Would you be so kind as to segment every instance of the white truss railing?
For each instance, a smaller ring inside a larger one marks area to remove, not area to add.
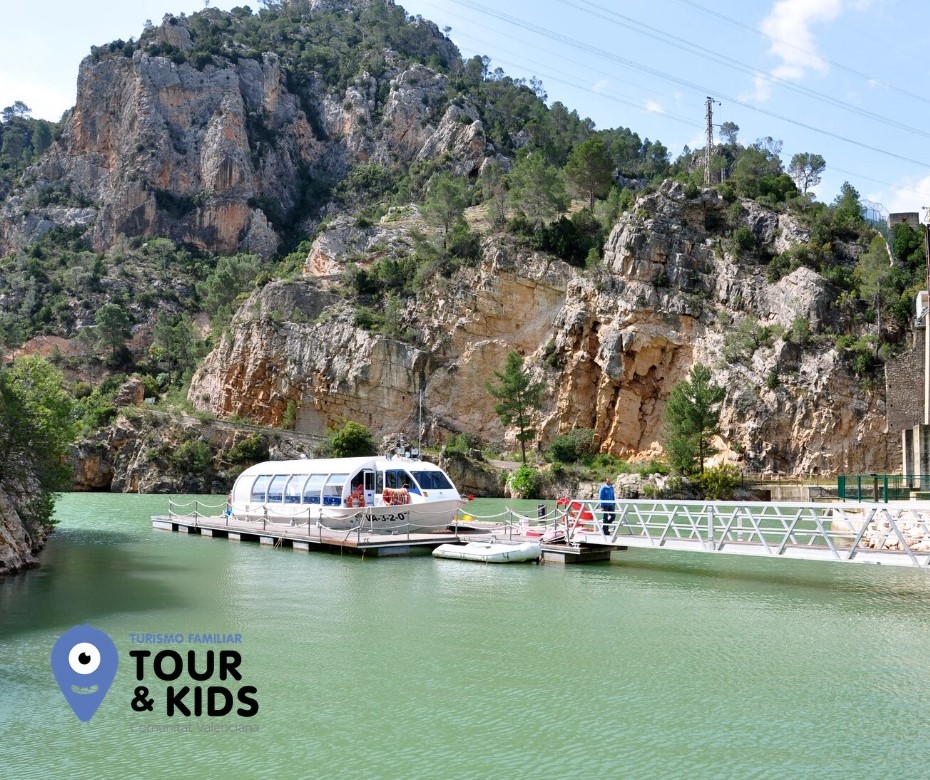
[[[930,502],[912,502],[897,504],[836,504],[689,501],[617,500],[612,522],[606,522],[598,501],[572,501],[561,521],[568,543],[654,548],[848,562],[866,562],[905,566],[930,566]]]

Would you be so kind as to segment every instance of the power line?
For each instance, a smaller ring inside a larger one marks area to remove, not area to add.
[[[612,94],[592,88],[536,69],[542,64],[521,55],[515,55],[531,65],[534,71],[533,75],[543,78],[548,82],[558,83],[630,107],[636,110],[657,115],[693,127],[704,127],[699,122],[664,111],[651,111],[633,98],[616,94]],[[519,69],[527,68],[525,64],[506,60],[494,55],[491,61]],[[476,36],[461,32],[453,34],[455,38],[463,38],[475,41],[485,46],[491,46],[490,43]],[[586,67],[580,63],[562,58],[566,62]],[[594,71],[600,75],[610,75],[599,71]]]
[[[880,123],[900,129],[930,139],[930,131],[914,127],[839,99],[832,96],[759,70],[745,63],[654,27],[587,0],[579,0],[583,5],[567,0],[556,0],[560,3],[624,28],[691,52],[701,57],[757,78],[762,78],[770,83],[779,85],[790,91],[821,101]],[[590,9],[595,8],[602,14]]]
[[[786,40],[767,36],[755,28],[740,21],[715,10],[708,8],[693,0],[678,0],[676,1],[731,24],[767,41],[773,41],[800,52],[807,52],[807,50],[797,46],[791,42]],[[822,58],[825,62],[838,69],[894,92],[898,93],[913,99],[930,104],[930,98],[907,90],[890,83],[877,79],[870,75],[827,58]]]
[[[652,112],[645,108],[633,98],[626,100],[622,97],[613,96],[568,80],[563,77],[556,77],[543,71],[535,70],[534,74],[552,82],[562,84],[609,100],[627,105],[640,111],[671,119],[695,128],[704,128],[703,124],[664,112]],[[491,58],[493,62],[522,70],[531,70],[544,65],[521,54],[501,48],[496,44],[475,35],[458,30],[451,35],[456,39],[465,39],[481,45],[472,47],[475,53],[481,53],[481,47],[488,51],[504,51],[522,61],[507,60],[496,56]],[[908,193],[930,199],[930,188],[922,190],[896,182],[891,182],[829,164],[828,171],[847,175],[856,180],[861,180],[892,188],[901,193]],[[548,54],[562,62],[567,62],[589,70],[595,74],[611,77],[615,75],[590,68],[588,65],[567,58],[550,50],[540,49],[537,45],[536,50],[543,54]],[[450,9],[443,9],[443,13],[466,23],[473,22],[472,18],[460,14]],[[533,45],[518,37],[512,37],[515,41],[529,46]],[[533,67],[527,69],[527,62]],[[647,87],[637,87],[643,89]]]
[[[930,168],[930,163],[901,155],[806,123],[778,113],[748,103],[735,97],[675,76],[655,68],[628,59],[510,15],[470,0],[452,0],[456,3],[526,30],[615,62],[625,67],[643,72],[663,80],[702,94],[714,93],[730,102],[756,112],[873,152],[926,168]]]
[[[534,68],[540,67],[547,68],[557,59],[560,63],[569,63],[575,65],[589,73],[612,79],[617,75],[593,68],[589,65],[566,57],[560,53],[542,49],[536,43],[529,43],[524,39],[515,36],[511,39],[532,48],[539,53],[551,55],[553,59],[546,63],[540,63],[527,57],[523,54],[507,50],[494,43],[473,34],[456,31],[450,35],[456,39],[469,39],[486,47],[486,51],[501,51],[530,64]],[[643,107],[642,103],[636,102],[637,98],[627,95],[621,95],[617,100],[628,99],[633,107],[648,113],[657,114],[691,126],[702,127],[692,119],[671,114],[665,111],[657,112]],[[545,76],[547,80],[574,87],[574,84],[564,81],[564,75],[560,77],[553,76],[537,71],[535,75]],[[447,9],[442,9],[446,15],[465,22],[472,22],[472,19]],[[624,84],[641,90],[651,95],[654,89],[626,80]],[[525,68],[524,64],[505,61],[498,56],[490,58],[497,62],[521,69]],[[587,87],[577,87],[584,91],[603,96],[603,92]]]

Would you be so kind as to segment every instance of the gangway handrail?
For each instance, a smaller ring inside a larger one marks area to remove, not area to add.
[[[662,499],[615,499],[614,519],[605,535],[602,510],[597,499],[578,499],[571,502],[576,509],[566,513],[564,523],[567,543],[659,548],[747,554],[768,557],[787,557],[842,561],[866,561],[930,567],[930,502],[866,503],[779,502],[775,503],[728,501],[674,501]],[[579,521],[584,509],[593,520]],[[581,526],[582,521],[594,526],[593,531]]]

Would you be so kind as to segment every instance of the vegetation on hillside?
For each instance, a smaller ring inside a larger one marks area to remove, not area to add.
[[[56,123],[30,117],[31,109],[23,102],[17,99],[12,106],[4,107],[0,113],[0,198],[4,195],[14,183],[17,177],[43,154],[60,135],[64,119]],[[54,205],[62,196],[62,192],[48,192],[43,200],[35,205]]]
[[[346,11],[310,11],[307,1],[265,2],[257,14],[242,6],[228,13],[211,9],[172,22],[189,28],[193,47],[184,52],[161,41],[151,25],[137,41],[119,41],[91,50],[95,59],[130,57],[138,50],[203,70],[274,51],[318,139],[329,142],[319,116],[319,89],[339,97],[358,84],[375,84],[371,133],[382,118],[392,76],[416,62],[447,77],[444,94],[425,98],[433,123],[452,105],[461,109],[462,123],[480,120],[493,152],[477,177],[456,175],[455,160],[443,158],[398,165],[361,160],[314,180],[293,210],[279,214],[275,204],[256,202],[287,240],[280,255],[266,262],[252,255],[213,257],[154,235],[122,238],[106,252],[94,252],[82,237],[84,228],[55,229],[30,246],[0,260],[0,343],[12,348],[39,334],[70,337],[80,349],[56,360],[90,380],[79,389],[86,420],[105,421],[107,404],[99,384],[108,376],[137,371],[154,393],[177,392],[209,344],[201,342],[195,321],[209,319],[214,339],[251,290],[273,278],[299,273],[314,235],[301,233],[310,213],[351,214],[359,230],[370,227],[386,216],[419,213],[426,227],[410,231],[410,251],[381,249],[351,257],[341,287],[355,309],[357,325],[406,341],[418,336],[403,314],[408,300],[481,260],[481,233],[495,232],[522,246],[551,254],[578,268],[600,273],[603,246],[617,219],[668,177],[679,181],[688,198],[700,198],[704,179],[704,151],[686,149],[673,161],[666,146],[624,127],[601,129],[560,103],[548,105],[541,81],[512,78],[479,55],[464,61],[436,26],[393,5],[377,3]],[[924,279],[924,234],[899,224],[888,235],[892,263],[873,225],[865,220],[856,190],[847,183],[831,203],[818,202],[810,193],[828,162],[815,152],[796,153],[785,168],[781,141],[768,137],[741,144],[736,124],[726,121],[711,166],[715,189],[727,205],[723,211],[707,209],[704,227],[741,264],[774,282],[804,265],[835,285],[837,318],[829,332],[814,333],[801,317],[787,333],[778,334],[747,317],[735,324],[728,337],[729,356],[738,363],[780,334],[802,348],[834,346],[844,352],[853,371],[868,379],[905,342],[915,294]],[[28,108],[18,101],[0,116],[0,197],[58,135],[61,126],[29,118]],[[781,255],[761,243],[745,219],[752,202],[792,217],[808,239]],[[27,206],[80,205],[67,191],[48,190]],[[274,141],[260,117],[251,117],[248,129],[253,145]],[[479,205],[486,219],[468,225],[465,212]],[[158,204],[163,210],[183,206],[163,192]]]
[[[9,367],[0,369],[0,491],[7,495],[29,531],[38,533],[51,526],[55,492],[68,486],[70,477],[66,459],[68,446],[77,432],[72,401],[60,372],[39,356],[18,357]]]

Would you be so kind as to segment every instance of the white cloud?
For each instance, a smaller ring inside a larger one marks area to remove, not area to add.
[[[926,221],[926,216],[922,208],[930,205],[930,175],[921,178],[907,177],[896,182],[895,186],[887,191],[879,192],[874,199],[881,201],[889,213],[908,212],[920,212],[922,221]]]
[[[748,94],[741,94],[740,97],[743,100],[754,100],[758,102],[766,102],[771,95],[772,89],[772,83],[766,74],[757,74],[753,79],[753,91]]]
[[[826,72],[829,63],[818,53],[812,26],[816,23],[830,22],[837,18],[843,9],[843,0],[777,0],[768,16],[760,23],[760,30],[769,40],[771,53],[782,61],[769,72],[771,76],[781,79],[794,81],[803,79],[809,71]],[[754,81],[755,90],[754,99],[760,102],[767,100],[771,92],[771,82],[759,75]]]
[[[646,100],[644,108],[649,112],[659,114],[665,114],[665,108],[659,103],[653,100]]]
[[[592,86],[591,90],[598,94],[602,94],[607,90],[610,85],[609,81],[605,79],[601,79]]]

